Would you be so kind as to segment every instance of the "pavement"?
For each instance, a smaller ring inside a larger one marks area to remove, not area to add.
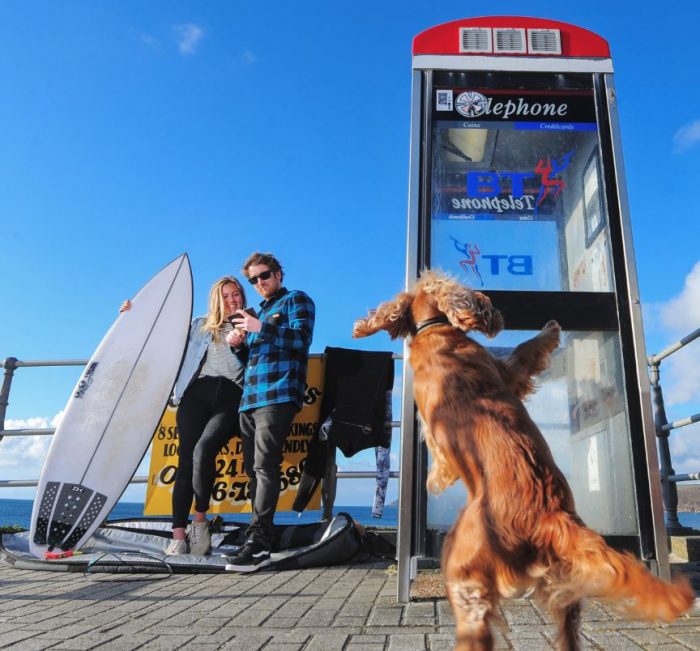
[[[174,649],[264,651],[446,651],[453,648],[454,622],[448,602],[440,596],[426,596],[401,605],[396,602],[397,578],[395,566],[383,561],[323,568],[247,574],[222,574],[131,575],[70,573],[19,569],[0,564],[0,647],[19,651],[45,649]],[[700,648],[700,608],[669,626],[625,621],[603,605],[591,602],[583,612],[583,649],[677,651]],[[496,633],[496,649],[537,650],[554,648],[554,629],[545,613],[530,599],[508,600],[501,606],[505,626]]]

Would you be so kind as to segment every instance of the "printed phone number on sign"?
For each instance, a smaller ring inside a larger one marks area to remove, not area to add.
[[[216,476],[217,480],[214,485],[212,493],[212,499],[217,502],[222,502],[227,500],[235,502],[245,502],[250,499],[249,480],[240,478],[238,471],[240,459],[228,459],[217,458],[216,463],[217,469]],[[283,469],[280,481],[280,488],[282,494],[289,488],[297,486],[300,481],[302,472],[306,461],[302,460],[296,465],[290,465]],[[176,481],[177,465],[167,465],[160,470],[159,481],[161,485],[168,486]]]

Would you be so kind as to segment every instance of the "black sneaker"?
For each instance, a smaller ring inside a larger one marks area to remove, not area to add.
[[[269,564],[271,555],[269,549],[253,541],[246,543],[242,549],[234,556],[228,558],[229,562],[225,568],[228,571],[233,571],[246,573],[255,571]]]

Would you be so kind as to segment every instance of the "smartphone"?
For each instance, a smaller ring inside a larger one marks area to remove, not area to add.
[[[249,308],[244,308],[244,311],[253,317],[257,318],[257,315],[255,309],[251,307],[247,307]],[[237,313],[227,317],[227,321],[234,325],[236,324],[232,321],[242,317]]]

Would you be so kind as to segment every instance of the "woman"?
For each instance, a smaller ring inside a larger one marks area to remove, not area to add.
[[[215,458],[223,446],[234,436],[240,436],[238,410],[242,392],[243,378],[247,352],[247,348],[232,349],[225,339],[237,340],[236,333],[232,336],[234,328],[228,319],[245,306],[246,301],[244,288],[234,277],[226,276],[215,282],[210,291],[207,317],[197,317],[192,321],[185,357],[173,391],[172,403],[178,407],[176,420],[179,436],[178,455],[179,459],[172,499],[173,527],[173,539],[166,551],[167,555],[187,554],[204,555],[211,550],[211,538],[207,513],[216,475]],[[195,509],[194,519],[187,532],[187,526],[193,496]],[[125,301],[119,312],[130,309],[131,301]]]

